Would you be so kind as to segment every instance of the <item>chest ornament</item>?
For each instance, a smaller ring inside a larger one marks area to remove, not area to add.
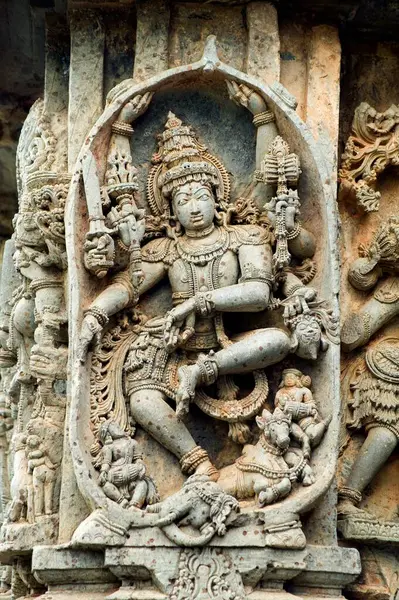
[[[217,230],[218,234],[218,238],[212,245],[196,248],[187,240],[183,238],[176,241],[176,251],[181,259],[195,265],[204,266],[214,259],[223,255],[229,247],[230,238],[228,232],[219,227]]]

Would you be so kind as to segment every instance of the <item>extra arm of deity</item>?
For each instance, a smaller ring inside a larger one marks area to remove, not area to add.
[[[140,296],[149,290],[164,278],[166,271],[165,265],[161,262],[151,263],[143,261],[142,265],[144,278],[138,289],[134,290],[131,280],[129,268],[121,272],[114,276],[113,281],[94,301],[89,308],[99,308],[109,317],[119,312],[128,306],[137,302]]]
[[[256,137],[256,170],[260,169],[262,160],[269,149],[278,132],[273,113],[269,109],[264,99],[258,92],[243,84],[240,85],[232,81],[226,81],[230,97],[236,104],[246,107],[253,115],[253,121],[257,130]],[[262,204],[273,196],[273,188],[257,181],[254,190],[254,199],[259,198]]]
[[[308,308],[307,303],[316,299],[317,295],[317,291],[313,288],[305,286],[301,280],[293,273],[287,270],[285,280],[282,286],[282,291],[284,295],[289,301],[285,301],[285,306],[284,313],[286,317],[293,316],[297,313],[307,312]],[[292,299],[292,303],[290,303],[290,299]]]
[[[381,302],[374,297],[372,297],[358,310],[347,317],[342,325],[341,334],[341,341],[342,347],[345,352],[349,352],[367,343],[372,336],[399,314],[399,300],[389,303]]]
[[[143,95],[137,95],[122,108],[117,119],[112,126],[112,134],[108,154],[108,171],[106,178],[112,175],[112,171],[115,166],[115,157],[124,157],[125,163],[132,163],[130,136],[134,133],[131,124],[133,122],[146,111],[153,95],[149,92]]]
[[[254,245],[243,244],[238,251],[238,256],[241,273],[241,277],[238,284],[214,290],[210,294],[210,301],[215,311],[248,312],[259,312],[266,309],[268,305],[270,296],[270,289],[273,281],[272,270],[272,253],[270,245],[266,244]]]
[[[169,322],[174,323],[182,321],[194,312],[202,316],[206,316],[215,312],[259,312],[265,310],[268,306],[272,281],[272,253],[269,244],[250,245],[245,244],[240,247],[238,255],[242,276],[239,283],[206,292],[201,292],[177,306],[169,312]]]
[[[113,281],[90,305],[86,310],[81,329],[78,352],[78,357],[81,362],[85,362],[87,351],[93,339],[100,335],[104,326],[108,321],[109,317],[121,311],[128,306],[136,304],[140,296],[151,288],[164,278],[166,271],[163,262],[159,262],[151,263],[143,261],[142,266],[144,277],[138,289],[135,289],[132,283],[131,274],[128,268],[114,276]]]

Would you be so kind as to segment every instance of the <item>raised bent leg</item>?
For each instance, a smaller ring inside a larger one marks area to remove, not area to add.
[[[291,483],[288,477],[284,477],[281,481],[268,487],[262,491],[260,491],[258,497],[259,505],[263,506],[271,504],[277,501],[282,498],[286,497],[290,492],[292,487]],[[257,490],[254,491],[257,492]]]
[[[291,342],[289,336],[282,330],[275,328],[266,328],[241,335],[229,346],[217,352],[211,356],[201,356],[195,364],[180,368],[178,373],[179,377],[178,402],[182,404],[194,396],[197,385],[213,383],[220,375],[247,373],[278,363],[285,358],[291,349]]]
[[[116,502],[122,504],[127,505],[127,501],[125,500],[124,499],[122,494],[118,488],[113,484],[110,482],[106,482],[103,486],[104,493],[105,493],[107,497]]]

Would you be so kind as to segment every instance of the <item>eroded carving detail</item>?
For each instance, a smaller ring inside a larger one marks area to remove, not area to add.
[[[239,509],[238,499],[255,499],[262,508],[289,496],[294,481],[310,487],[315,480],[309,461],[312,447],[320,443],[328,425],[319,415],[309,388],[303,388],[302,373],[295,371],[295,385],[288,391],[288,371],[273,414],[265,409],[269,390],[265,369],[293,354],[315,361],[331,342],[338,343],[338,321],[326,301],[319,299],[316,290],[307,286],[315,274],[313,237],[300,222],[300,202],[295,189],[300,173],[298,156],[289,153],[288,145],[276,132],[263,99],[251,89],[228,82],[229,91],[234,100],[252,111],[260,142],[272,126],[275,139],[259,168],[255,188],[264,190],[262,208],[250,197],[231,202],[229,177],[223,164],[202,145],[193,130],[170,111],[147,179],[147,198],[151,215],[136,207],[142,206],[129,141],[132,123],[148,106],[152,95],[137,96],[122,110],[112,128],[104,186],[100,180],[93,156],[85,155],[83,171],[90,226],[84,250],[86,268],[98,277],[110,276],[110,282],[84,312],[78,357],[84,365],[92,341],[90,421],[94,437],[91,449],[94,465],[100,469],[99,483],[106,497],[131,513],[120,533],[104,513],[96,512],[77,531],[75,540],[92,544],[100,529],[112,543],[123,544],[128,527],[158,526],[173,542],[181,546],[206,545],[216,533],[223,536],[232,517]],[[195,403],[207,416],[229,423],[229,438],[243,445],[251,438],[251,422],[255,417],[261,432],[258,444],[245,446],[242,456],[229,466],[217,469],[205,448],[197,444],[184,420]],[[155,489],[147,474],[132,436],[137,425],[178,458],[182,472],[191,476],[180,491],[154,504]],[[226,330],[223,312],[259,312],[266,309],[280,315],[280,326],[260,329],[235,336]],[[139,299],[165,278],[171,286],[173,308],[149,318]],[[270,527],[270,544],[305,544],[297,515],[290,515],[289,522]],[[253,375],[253,389],[243,394],[233,376],[248,373]],[[148,507],[140,519],[133,509]],[[183,528],[188,524],[199,531],[194,535]],[[296,395],[287,402],[283,392]]]
[[[386,336],[374,343],[369,342],[373,335],[398,314],[397,273],[398,242],[396,217],[391,217],[378,228],[369,247],[360,247],[361,257],[353,262],[349,272],[349,280],[354,287],[363,291],[373,291],[372,295],[356,313],[349,316],[343,326],[342,344],[345,350],[350,351],[367,344],[364,352],[351,361],[343,379],[343,388],[347,403],[347,426],[355,430],[364,430],[367,437],[355,461],[347,479],[341,488],[338,509],[340,516],[339,528],[345,537],[356,539],[366,539],[369,530],[369,539],[396,541],[397,523],[380,521],[373,515],[357,506],[362,502],[362,493],[383,466],[397,445],[399,434],[398,423],[399,389],[398,367],[399,363],[398,344],[396,337]]]
[[[154,482],[146,473],[146,468],[138,449],[138,444],[119,426],[114,422],[109,420],[103,423],[100,428],[99,437],[103,445],[99,459],[100,467],[99,483],[108,497],[122,506],[127,508],[134,507],[141,508],[146,504],[154,504],[159,498]]]
[[[206,599],[241,600],[246,598],[241,578],[231,558],[227,552],[216,549],[207,548],[202,550],[186,550],[182,551],[179,562],[179,575],[169,595],[169,600],[177,600]]]
[[[13,455],[12,464],[11,499],[7,511],[7,517],[2,534],[5,542],[9,536],[21,536],[20,545],[31,544],[25,527],[31,525],[39,538],[50,543],[54,540],[57,524],[65,411],[65,386],[67,354],[67,319],[63,285],[64,271],[67,266],[65,242],[64,211],[70,177],[59,170],[64,166],[59,153],[57,161],[57,140],[52,132],[50,120],[45,112],[44,103],[40,100],[35,103],[23,127],[17,153],[17,169],[19,209],[14,221],[14,260],[20,279],[12,283],[12,271],[10,264],[4,275],[12,309],[4,329],[8,336],[3,352],[9,351],[16,362],[15,372],[7,388],[14,407],[15,423],[12,441]]]
[[[399,111],[397,106],[393,105],[383,113],[378,112],[368,104],[363,101],[355,111],[352,127],[352,132],[346,144],[339,173],[341,188],[341,197],[348,195],[354,195],[358,204],[365,212],[371,212],[378,211],[381,194],[376,189],[377,178],[389,165],[399,165],[398,127],[399,123]]]
[[[310,456],[310,446],[309,439],[300,427],[292,423],[292,415],[277,408],[272,415],[267,409],[256,420],[261,432],[260,438],[256,446],[248,445],[244,447],[242,456],[230,467],[226,467],[221,470],[218,482],[225,490],[240,499],[246,499],[256,496],[260,506],[269,505],[287,496],[292,491],[292,483],[299,480],[306,486],[311,485],[315,479],[307,460]],[[297,443],[300,447],[290,447],[291,442]]]

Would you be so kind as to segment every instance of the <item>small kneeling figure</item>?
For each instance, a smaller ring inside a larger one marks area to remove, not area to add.
[[[134,440],[114,421],[109,420],[100,425],[99,438],[103,445],[101,452],[101,461],[99,483],[107,497],[126,508],[136,507],[141,509],[146,504],[153,504],[159,500],[155,484],[151,477],[146,475],[146,468],[141,455],[138,451],[138,443]]]

